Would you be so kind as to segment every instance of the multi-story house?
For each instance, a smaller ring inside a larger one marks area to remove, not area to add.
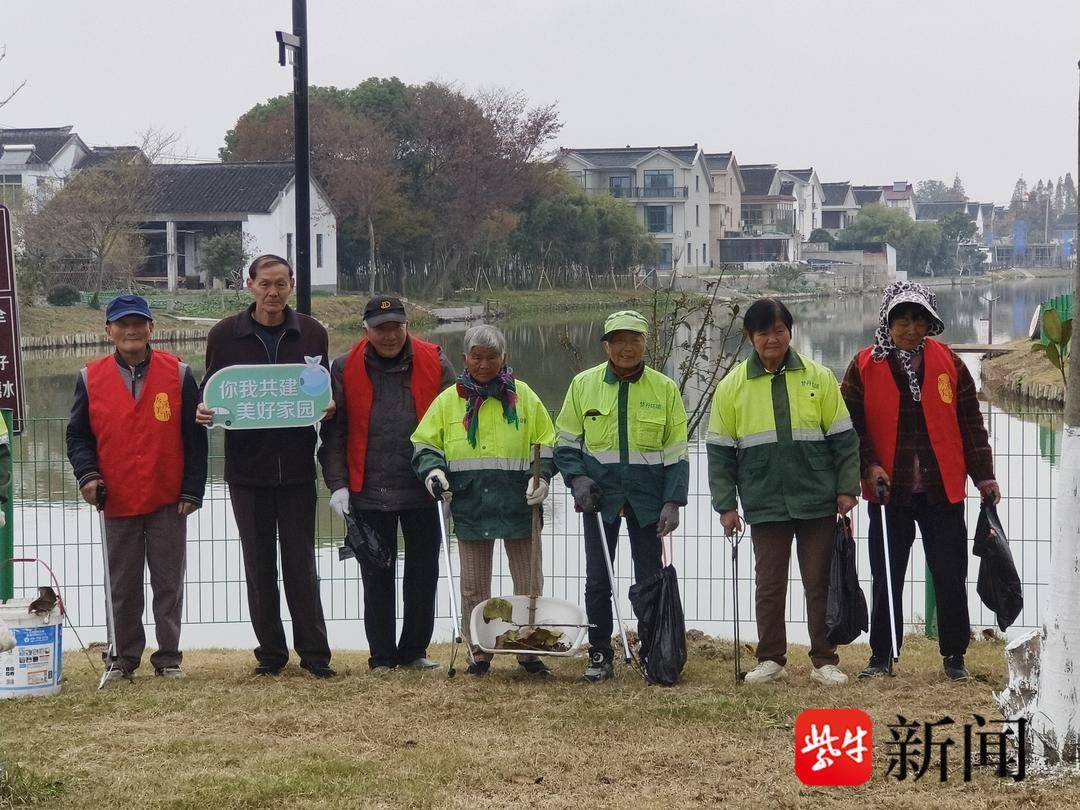
[[[32,204],[46,200],[90,157],[95,150],[85,144],[71,126],[46,128],[0,129],[0,202],[14,209],[20,208],[24,202]]]
[[[895,181],[889,185],[882,186],[886,206],[893,208],[897,208],[904,211],[913,221],[916,217],[915,201],[913,188],[911,184],[905,181]]]
[[[797,202],[795,210],[795,229],[799,235],[800,242],[807,241],[813,231],[821,227],[821,215],[824,194],[814,167],[806,169],[781,170],[782,179],[793,183],[793,192]]]
[[[851,183],[846,182],[823,183],[822,188],[824,195],[824,201],[822,209],[822,227],[835,235],[839,231],[847,227],[853,222],[859,212],[859,206],[855,198]]]
[[[731,151],[722,153],[709,153],[705,155],[711,177],[713,190],[710,197],[710,220],[711,242],[714,246],[714,253],[718,246],[718,240],[728,237],[736,236],[741,233],[741,201],[745,187],[740,167]]]
[[[710,237],[712,178],[703,151],[694,143],[690,146],[562,149],[557,157],[560,164],[589,194],[609,194],[635,207],[635,214],[659,245],[657,269],[698,272],[711,266]]]
[[[797,200],[795,192],[796,181],[792,178],[785,179],[776,164],[750,164],[739,167],[744,189],[741,198],[741,227],[737,236],[728,232],[718,245],[722,263],[759,264],[793,261],[799,258],[799,239],[796,227],[796,214]]]
[[[883,187],[879,186],[852,186],[852,191],[856,202],[860,209],[868,205],[874,204],[885,206],[886,200]]]

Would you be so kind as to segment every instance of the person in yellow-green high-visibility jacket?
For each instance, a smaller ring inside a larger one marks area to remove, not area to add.
[[[495,539],[502,537],[516,595],[529,595],[534,586],[538,596],[542,591],[539,549],[534,560],[531,545],[532,507],[545,501],[553,473],[552,450],[555,435],[550,416],[537,394],[506,365],[506,340],[496,327],[484,324],[468,329],[464,339],[463,369],[456,386],[443,391],[430,406],[411,436],[414,448],[413,467],[432,495],[450,505],[458,539],[463,632],[467,640],[472,609],[491,596],[492,558]],[[529,675],[546,676],[551,671],[533,655],[518,655],[518,662]],[[467,670],[476,676],[488,673],[492,656],[474,647],[474,661]],[[534,488],[531,473],[533,446],[539,444],[541,453],[540,480]]]
[[[859,489],[858,439],[833,372],[790,348],[793,318],[783,302],[771,297],[753,302],[744,315],[744,328],[755,350],[720,382],[714,396],[706,441],[712,503],[729,537],[742,529],[736,497],[750,526],[755,560],[755,602],[758,637],[756,668],[746,675],[746,684],[771,682],[786,677],[785,605],[792,540],[794,535],[805,596],[813,682],[837,686],[847,681],[825,627],[830,565],[838,513],[845,516],[854,506]]]
[[[555,463],[573,493],[576,508],[587,515],[584,519],[586,566],[585,603],[589,621],[590,660],[583,679],[594,683],[612,678],[612,594],[602,553],[614,558],[621,521],[626,518],[636,583],[647,580],[661,570],[661,537],[672,532],[679,525],[679,507],[687,504],[689,469],[687,454],[687,417],[680,391],[673,380],[646,365],[643,360],[648,323],[637,311],[619,311],[606,318],[603,339],[608,361],[578,374],[572,381],[556,423]],[[606,548],[592,514],[598,512],[604,525]]]

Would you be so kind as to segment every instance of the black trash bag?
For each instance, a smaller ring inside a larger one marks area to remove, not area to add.
[[[393,565],[394,559],[390,549],[381,543],[375,530],[363,517],[355,516],[350,512],[344,516],[347,531],[343,546],[339,550],[339,560],[354,558],[362,565],[378,570],[387,570]]]
[[[983,502],[977,524],[972,552],[981,558],[977,583],[977,592],[985,606],[995,613],[1000,628],[1003,632],[1016,620],[1023,608],[1023,590],[1006,537],[994,504]]]
[[[826,614],[827,639],[831,643],[839,645],[851,643],[870,627],[866,600],[859,583],[856,565],[856,548],[849,519],[844,517],[837,520],[834,536],[833,554],[830,567]]]
[[[683,611],[675,566],[667,565],[658,573],[643,582],[630,587],[629,596],[634,612],[638,619],[639,657],[645,676],[651,683],[670,686],[676,683],[684,667],[687,656],[686,635]]]

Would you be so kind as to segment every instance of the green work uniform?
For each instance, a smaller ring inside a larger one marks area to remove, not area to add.
[[[493,397],[486,398],[477,413],[476,447],[469,443],[463,421],[467,403],[454,386],[444,390],[433,402],[411,436],[414,448],[413,466],[422,481],[434,468],[446,472],[453,495],[451,510],[458,538],[463,540],[484,539],[517,539],[531,537],[532,511],[525,501],[525,492],[531,474],[532,446],[539,443],[541,449],[541,478],[549,481],[553,473],[552,450],[554,431],[550,415],[535,392],[521,380],[515,380],[517,425],[506,421],[502,403]]]
[[[737,509],[736,490],[748,524],[819,518],[837,513],[837,495],[859,495],[858,438],[832,371],[790,349],[776,374],[766,370],[756,352],[733,369],[716,387],[706,439],[712,507],[719,513]]]
[[[556,422],[558,433],[555,450],[555,464],[567,482],[581,474],[595,481],[601,490],[600,511],[605,522],[614,522],[624,504],[629,503],[640,525],[645,526],[657,522],[664,503],[671,502],[682,506],[687,504],[689,473],[686,412],[677,384],[665,375],[647,366],[631,378],[619,379],[607,362],[580,373],[573,379]]]

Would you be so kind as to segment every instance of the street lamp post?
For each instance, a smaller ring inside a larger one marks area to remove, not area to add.
[[[279,49],[279,62],[283,67],[288,62],[293,65],[294,129],[295,252],[294,268],[296,276],[297,312],[311,315],[310,232],[310,196],[308,90],[307,56],[308,52],[306,0],[292,0],[293,30],[291,34],[281,31],[276,32]]]

